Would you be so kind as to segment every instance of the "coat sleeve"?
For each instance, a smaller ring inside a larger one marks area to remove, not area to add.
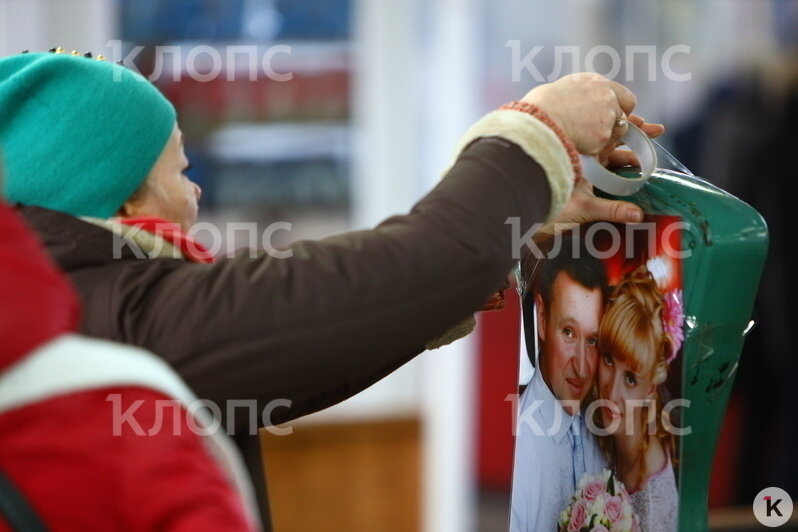
[[[219,402],[223,413],[228,400],[257,400],[261,409],[274,399],[283,399],[264,423],[280,423],[335,404],[366,388],[423,351],[423,344],[476,311],[493,291],[500,287],[514,264],[513,225],[508,219],[516,219],[522,234],[535,223],[544,221],[551,208],[552,189],[542,166],[517,144],[493,137],[472,142],[461,154],[443,180],[405,215],[390,217],[372,230],[348,233],[318,241],[300,241],[291,246],[290,259],[267,256],[229,258],[212,265],[184,263],[172,260],[138,261],[117,277],[109,313],[121,329],[120,340],[139,345],[164,357],[201,398]]]

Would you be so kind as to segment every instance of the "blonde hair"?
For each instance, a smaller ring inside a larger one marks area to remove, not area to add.
[[[668,377],[668,358],[673,346],[672,340],[663,327],[662,315],[664,307],[663,295],[652,276],[643,265],[626,275],[620,283],[612,289],[600,326],[598,342],[602,359],[605,354],[628,365],[636,374],[650,379],[657,386],[653,407],[642,406],[642,424],[643,444],[638,458],[643,459],[653,437],[660,439],[668,452],[672,454],[675,450],[672,436],[665,426],[660,387]],[[610,460],[615,450],[610,437],[599,438],[602,449]],[[656,430],[648,430],[649,408],[655,408]],[[648,477],[643,460],[640,481]],[[596,416],[596,421],[600,423],[600,416]]]
[[[655,281],[646,268],[641,266],[626,276],[612,291],[601,322],[599,334],[599,349],[630,366],[636,374],[648,377],[657,385],[663,384],[667,377],[668,357],[672,350],[672,341],[663,328],[662,314],[664,306],[663,296]]]

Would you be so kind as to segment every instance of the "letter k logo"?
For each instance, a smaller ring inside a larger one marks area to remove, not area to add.
[[[759,522],[767,527],[778,527],[784,525],[791,517],[793,513],[793,501],[789,494],[783,489],[776,487],[769,487],[760,491],[755,498],[753,504],[753,511],[754,515]]]
[[[778,506],[782,501],[782,499],[779,499],[774,503],[771,496],[765,496],[764,499],[766,502],[766,515],[770,518],[773,512],[774,512],[780,517],[784,516],[778,508]]]

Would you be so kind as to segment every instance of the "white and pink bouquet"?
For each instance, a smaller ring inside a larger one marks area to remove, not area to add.
[[[639,519],[634,513],[629,496],[622,482],[615,478],[609,470],[605,469],[602,474],[590,476],[586,475],[579,481],[577,489],[566,509],[561,512],[558,527],[558,532],[640,532]]]

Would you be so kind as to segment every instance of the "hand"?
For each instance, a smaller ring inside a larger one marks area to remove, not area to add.
[[[617,149],[622,143],[619,139],[613,139],[598,156],[598,159],[601,164],[608,167],[641,166],[635,154],[629,150]],[[646,123],[642,117],[635,115],[629,115],[628,120],[638,127],[651,138],[655,138],[661,136],[665,131],[664,125],[653,123]]]
[[[583,178],[577,178],[573,192],[567,204],[553,220],[540,228],[534,239],[550,236],[589,222],[600,221],[615,223],[639,223],[643,221],[643,211],[638,205],[620,200],[610,200],[597,197],[594,193],[592,184]]]
[[[616,126],[616,121],[621,117],[631,115],[636,103],[636,97],[629,89],[600,75],[591,73],[579,73],[566,76],[552,83],[541,85],[532,90],[522,100],[535,105],[551,117],[574,144],[580,153],[588,155],[599,155],[626,133],[628,125]]]
[[[619,200],[609,200],[595,196],[592,184],[582,178],[578,178],[575,182],[573,193],[568,203],[552,222],[542,227],[539,232],[540,236],[551,235],[564,229],[585,223],[596,221],[605,221],[615,223],[639,223],[643,221],[643,212],[640,207],[632,203]],[[600,163],[615,166],[639,166],[639,162],[633,151],[616,149],[621,144],[619,140],[610,142],[599,156]],[[628,120],[638,127],[652,139],[664,134],[665,128],[662,124],[646,123],[642,117],[635,115],[629,115]]]

